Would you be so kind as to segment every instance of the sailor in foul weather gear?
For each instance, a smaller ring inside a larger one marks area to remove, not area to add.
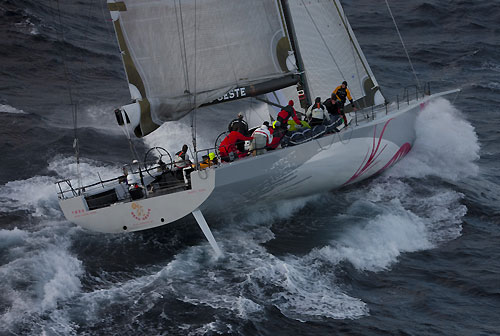
[[[207,155],[205,155],[202,157],[203,161],[199,163],[199,165],[200,169],[204,169],[216,165],[218,162],[217,157],[216,159],[215,153],[212,152]]]
[[[236,131],[231,131],[223,140],[219,146],[219,153],[222,160],[228,162],[232,161],[237,158],[246,156],[246,152],[239,151],[235,143],[239,140],[244,141],[248,141],[254,139],[251,137],[247,137]]]
[[[309,122],[310,126],[314,126],[323,124],[324,120],[330,121],[330,117],[328,112],[325,107],[321,102],[321,98],[317,97],[315,100],[314,104],[309,107],[306,113],[306,115],[310,120]]]
[[[329,98],[323,102],[323,104],[327,110],[329,114],[331,114],[335,120],[338,116],[342,116],[345,127],[347,127],[347,119],[343,110],[340,109],[340,103],[338,99],[337,101],[336,95],[332,93],[331,98]]]
[[[245,136],[249,135],[248,127],[248,123],[243,119],[243,113],[239,111],[237,118],[232,120],[229,124],[228,126],[228,130],[229,132],[234,131],[236,131],[240,133]],[[237,146],[239,151],[242,152],[244,151],[244,147],[245,145],[244,141],[237,140],[236,145]]]
[[[173,170],[175,174],[178,179],[184,179],[187,184],[187,177],[186,179],[187,174],[193,170],[192,167],[192,163],[189,158],[189,155],[187,154],[188,148],[189,147],[185,144],[184,144],[181,151],[177,152],[174,157],[174,165]]]
[[[356,107],[353,100],[350,92],[348,88],[347,87],[347,82],[343,81],[341,85],[336,88],[335,89],[332,94],[335,94],[336,98],[340,101],[340,108],[343,113],[343,111],[346,100],[348,98],[354,110],[356,110]]]
[[[301,125],[301,121],[297,116],[295,109],[293,107],[294,103],[293,100],[290,100],[287,106],[284,107],[279,113],[277,117],[277,121],[279,121],[282,128],[286,129],[288,126],[288,121],[291,117],[292,118],[296,125]]]
[[[265,121],[262,125],[253,132],[252,136],[253,138],[250,149],[253,155],[260,155],[266,153],[266,147],[272,143],[273,137],[270,132],[269,127],[269,122]]]
[[[178,169],[182,169],[191,166],[191,162],[187,153],[188,149],[188,145],[184,144],[181,151],[180,151],[175,154],[174,161],[174,167]]]
[[[239,132],[245,136],[249,135],[248,134],[248,124],[243,118],[243,113],[239,112],[237,118],[232,120],[229,124],[228,127],[228,132],[235,131]]]
[[[272,136],[272,141],[267,145],[267,149],[270,150],[276,149],[279,145],[281,140],[285,134],[287,132],[282,128],[280,126],[280,122],[278,121],[274,121],[272,125],[273,126],[268,128]]]
[[[144,197],[144,186],[140,182],[137,177],[133,174],[132,170],[128,173],[125,167],[123,168],[125,174],[126,172],[126,179],[129,193],[133,201],[134,200],[139,199],[143,197]],[[133,164],[137,164],[138,162],[139,161],[135,160],[134,159]]]

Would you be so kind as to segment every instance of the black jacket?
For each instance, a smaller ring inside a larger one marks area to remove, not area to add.
[[[247,136],[248,132],[248,126],[247,122],[242,119],[241,119],[238,118],[231,121],[228,126],[228,130],[229,132],[234,131],[236,131],[246,136]]]
[[[326,108],[329,113],[333,115],[337,115],[340,114],[338,103],[335,100],[335,103],[332,103],[332,99],[330,98],[329,98],[323,102],[323,104]]]

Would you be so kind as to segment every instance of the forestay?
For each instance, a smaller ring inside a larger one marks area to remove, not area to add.
[[[241,87],[282,80],[292,75],[285,67],[289,44],[285,34],[277,0],[206,0],[202,1],[188,0],[126,0],[120,1],[108,0],[108,6],[111,12],[133,98],[139,98],[141,110],[141,121],[142,135],[149,133],[164,121],[177,120],[199,106],[214,101],[221,97],[237,98],[250,94]]]
[[[384,99],[378,88],[378,84],[369,66],[338,0],[316,0],[312,1],[296,0],[288,0],[287,3],[295,37],[295,46],[301,57],[302,69],[305,73],[306,84],[311,99],[320,96],[323,100],[331,96],[332,90],[346,80],[354,99],[358,101],[358,105],[367,106],[383,103]]]

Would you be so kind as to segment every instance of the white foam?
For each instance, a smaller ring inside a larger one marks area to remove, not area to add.
[[[500,90],[500,83],[496,82],[490,82],[487,84],[487,88],[491,89],[492,90]]]
[[[88,105],[83,107],[83,111],[79,111],[78,120],[78,127],[89,127],[101,129],[105,130],[107,133],[112,132],[118,134],[122,134],[122,129],[118,126],[113,112],[115,107],[108,105]]]
[[[27,238],[28,234],[26,231],[20,230],[17,227],[12,230],[0,230],[0,249],[4,249],[9,248],[22,244],[25,239]]]
[[[60,212],[58,208],[56,190],[54,184],[55,180],[53,177],[41,176],[37,176],[25,180],[13,181],[9,182],[3,186],[0,186],[1,201],[0,206],[0,211],[5,212],[12,212],[22,210],[28,211],[33,217],[43,217],[52,218],[60,216]]]
[[[38,28],[32,23],[30,18],[29,17],[24,20],[25,21],[14,23],[15,27],[16,27],[22,31],[25,31],[32,35],[38,35],[39,33]]]
[[[16,108],[9,105],[4,104],[0,104],[0,113],[4,113],[21,114],[28,114],[22,110]]]
[[[364,302],[347,294],[339,288],[333,273],[329,273],[322,263],[317,260],[315,254],[311,254],[302,258],[288,257],[284,260],[272,259],[271,264],[268,260],[250,274],[251,280],[255,282],[253,290],[255,295],[260,295],[260,299],[266,300],[269,292],[273,290],[270,300],[284,315],[301,321],[314,320],[323,318],[346,319],[358,318],[368,314],[368,308]]]
[[[449,101],[442,99],[437,99],[429,104],[417,117],[416,128],[417,137],[413,147],[408,156],[389,171],[390,175],[398,177],[412,177],[421,178],[427,176],[435,176],[445,179],[456,181],[468,177],[477,175],[479,170],[476,162],[479,158],[479,152],[480,148],[477,135],[473,127]]]
[[[119,176],[122,172],[120,164],[109,164],[86,158],[80,158],[80,166],[79,170],[81,175],[83,185],[98,182],[100,176],[102,180],[110,179]],[[73,180],[75,187],[78,173],[76,161],[74,157],[67,157],[59,155],[49,162],[49,169],[53,171],[58,177],[58,179],[63,178],[69,178]]]
[[[275,237],[270,229],[274,220],[297,216],[305,204],[316,198],[310,198],[281,203],[267,209],[262,207],[253,210],[245,215],[237,216],[214,233],[225,255],[218,261],[208,257],[213,254],[207,243],[182,251],[163,271],[163,277],[167,279],[176,279],[171,286],[176,296],[183,301],[198,305],[204,305],[233,312],[239,318],[252,320],[261,319],[264,306],[274,305],[286,316],[302,321],[329,318],[357,318],[367,314],[368,310],[365,303],[346,294],[338,285],[332,275],[323,271],[314,256],[297,257],[293,256],[278,258],[269,253],[261,244]],[[232,274],[229,280],[227,274]]]
[[[204,107],[197,110],[196,117],[196,134],[197,148],[198,150],[214,148],[217,137],[222,133],[226,131],[230,121],[237,117],[238,112],[243,113],[248,123],[250,128],[261,124],[265,120],[269,120],[269,111],[266,105],[253,99],[248,99],[241,101],[235,101],[227,103]],[[189,115],[178,121],[164,123],[157,130],[143,138],[146,145],[150,147],[158,146],[163,147],[172,155],[181,149],[183,144],[188,144],[191,150],[192,137],[191,120],[191,116]]]
[[[77,167],[75,159],[71,157],[56,156],[49,164],[49,169],[53,171],[58,176],[36,176],[23,180],[11,181],[0,187],[0,210],[6,212],[12,212],[22,210],[28,211],[31,216],[50,219],[61,218],[62,214],[58,203],[57,194],[58,190],[55,182],[64,178],[71,178],[75,188],[78,184],[77,179]],[[80,165],[80,169],[83,185],[93,183],[99,180],[98,172],[103,180],[118,176],[121,172],[121,168],[117,165],[107,165],[88,159],[81,159]]]
[[[66,231],[66,235],[54,234],[54,229],[47,228],[33,233],[24,232],[20,234],[17,229],[13,229],[13,234],[22,236],[22,241],[18,241],[15,247],[9,250],[8,261],[0,266],[0,281],[4,300],[9,309],[4,309],[0,315],[0,326],[5,330],[12,328],[18,323],[24,323],[24,316],[31,316],[30,320],[35,321],[37,316],[54,311],[61,304],[65,303],[76,295],[80,293],[81,289],[80,277],[83,273],[82,263],[69,252],[70,238],[71,234]],[[6,233],[3,229],[1,235],[5,237]]]
[[[372,219],[367,219],[361,223],[351,227],[330,245],[317,250],[318,257],[335,265],[342,261],[348,261],[357,269],[361,271],[380,271],[386,269],[396,262],[401,253],[418,251],[433,247],[428,235],[427,229],[423,219],[409,211],[405,210],[397,200],[392,200],[391,204],[392,208],[389,213],[384,213]]]

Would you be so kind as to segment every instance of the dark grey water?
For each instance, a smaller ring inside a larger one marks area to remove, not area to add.
[[[316,335],[345,334],[374,335],[500,335],[500,172],[499,167],[500,149],[500,4],[496,1],[390,1],[420,80],[429,81],[434,92],[460,87],[463,91],[433,104],[418,117],[417,140],[411,153],[390,172],[357,186],[319,196],[252,210],[236,218],[218,220],[214,229],[226,256],[216,261],[193,220],[187,218],[171,227],[122,236],[94,234],[66,222],[59,209],[53,181],[76,172],[72,146],[73,132],[69,93],[78,104],[84,178],[93,181],[97,170],[103,178],[116,174],[122,163],[130,160],[127,143],[113,121],[112,109],[130,99],[114,36],[103,1],[1,0],[0,9],[1,48],[0,91],[0,335],[142,334],[207,335]],[[343,1],[357,37],[386,95],[399,95],[401,86],[413,85],[413,77],[383,1]],[[189,138],[189,127],[178,122],[135,144],[142,150],[157,143],[173,150]]]

